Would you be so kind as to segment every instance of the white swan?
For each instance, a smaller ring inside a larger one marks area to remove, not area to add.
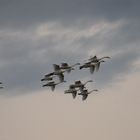
[[[78,93],[78,95],[82,95],[82,99],[83,101],[87,99],[88,95],[92,93],[94,91],[98,92],[97,91],[99,90],[95,89],[93,90],[92,90],[88,92],[88,90],[84,90],[80,93]]]
[[[104,60],[101,60],[95,63],[91,62],[88,62],[80,66],[79,69],[88,68],[90,68],[90,73],[93,74],[95,70],[96,67],[96,71],[98,71],[100,66],[100,63],[105,62]]]
[[[41,81],[49,80],[47,81],[52,80],[53,80],[54,75],[58,76],[60,82],[63,82],[64,80],[64,74],[63,73],[67,71],[65,70],[61,70],[59,65],[55,64],[53,64],[54,70],[54,72],[50,73],[45,75],[45,78],[41,79]]]
[[[63,83],[61,82],[55,83],[53,80],[52,82],[48,82],[48,83],[42,86],[43,87],[47,86],[51,87],[51,90],[54,91],[56,85],[61,84],[59,83]],[[65,82],[67,81],[62,81]]]
[[[109,59],[112,57],[106,56],[100,58],[96,58],[98,57],[96,55],[92,57],[87,60],[94,63],[100,62],[99,61],[104,59],[106,58]]]
[[[77,91],[73,85],[70,85],[68,90],[65,90],[64,92],[65,94],[70,93],[72,94],[73,99],[75,99],[77,94],[78,89]]]
[[[79,80],[80,81],[75,81],[75,84],[72,85],[76,88],[79,88],[80,91],[84,91],[82,90],[84,89],[86,84],[90,82],[93,82],[93,80],[89,80],[84,83],[83,83]]]

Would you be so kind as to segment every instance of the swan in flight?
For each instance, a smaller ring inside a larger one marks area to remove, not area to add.
[[[80,91],[84,91],[82,90],[84,89],[86,84],[90,82],[93,82],[93,80],[89,80],[84,83],[83,83],[79,80],[80,81],[75,81],[75,84],[72,85],[76,88],[79,88]]]
[[[59,65],[55,64],[53,64],[54,70],[55,71],[45,75],[43,79],[40,80],[43,81],[49,81],[53,80],[53,77],[58,76],[60,82],[63,82],[64,80],[64,74],[63,73],[67,71],[65,70],[61,70]]]
[[[67,71],[67,73],[70,73],[72,69],[73,70],[75,69],[73,67],[77,66],[75,65],[80,65],[80,63],[76,63],[76,64],[70,66],[70,65],[67,64],[69,63],[61,63],[61,65],[60,69],[63,69]]]
[[[95,89],[93,90],[92,90],[88,92],[88,90],[84,90],[80,93],[78,93],[78,95],[82,95],[82,99],[83,101],[87,99],[88,95],[92,93],[94,91],[98,92],[97,91],[99,90]]]
[[[54,83],[56,82],[52,81],[50,82],[49,82],[46,84],[41,87],[43,87],[47,86],[51,87],[51,90],[54,91],[56,85],[60,84],[61,83],[63,82]],[[62,81],[65,82],[67,81]]]
[[[54,70],[53,75],[57,75],[59,78],[60,82],[63,82],[64,80],[64,74],[63,73],[67,71],[65,70],[61,70],[60,66],[56,64],[53,64],[54,68]]]
[[[70,85],[68,90],[65,90],[64,92],[65,94],[70,93],[72,94],[73,99],[75,99],[77,94],[77,91],[79,90],[76,90],[74,85]]]
[[[106,61],[102,60],[101,60],[95,63],[91,62],[88,62],[84,64],[79,67],[80,70],[84,68],[90,68],[90,73],[93,74],[96,68],[96,71],[98,71],[101,63]]]
[[[92,57],[87,60],[94,63],[96,63],[106,58],[109,59],[112,57],[106,56],[99,58],[98,59],[96,55]]]

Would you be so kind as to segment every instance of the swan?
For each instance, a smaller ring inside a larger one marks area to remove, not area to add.
[[[77,91],[74,86],[75,85],[70,85],[68,90],[65,90],[64,92],[65,94],[69,93],[73,93],[72,94],[73,99],[75,99],[77,94],[78,89]]]
[[[73,66],[74,68],[76,65],[80,65],[80,63],[77,63],[73,65],[69,66],[68,63],[61,63],[61,65],[60,69],[66,69],[68,74],[69,72],[70,74],[71,70],[74,70]]]
[[[65,70],[61,69],[59,65],[55,64],[53,64],[54,68],[54,70],[53,75],[57,75],[59,78],[60,82],[63,82],[64,80],[64,74],[62,74],[68,70]]]
[[[47,86],[51,87],[51,90],[54,91],[56,85],[60,84],[61,83],[63,82],[54,83],[56,82],[52,81],[50,82],[49,82],[46,84],[41,87],[43,87]],[[67,81],[62,81],[65,82]]]
[[[96,55],[92,57],[87,60],[94,63],[100,62],[99,61],[104,59],[106,58],[108,59],[112,58],[108,56],[104,56],[100,58],[96,58],[98,57]]]
[[[75,81],[75,84],[72,85],[76,88],[79,88],[80,91],[84,91],[82,90],[84,89],[86,84],[90,82],[93,82],[93,80],[89,80],[84,83],[83,83],[79,80],[80,81]]]
[[[105,62],[104,60],[101,60],[95,63],[91,62],[88,62],[84,64],[79,67],[80,70],[84,68],[90,68],[90,73],[93,74],[95,70],[96,67],[96,71],[98,71],[100,66],[100,63]]]
[[[54,75],[58,76],[60,82],[63,82],[64,80],[64,74],[63,73],[67,71],[65,70],[61,70],[59,65],[55,64],[53,64],[54,68],[54,72],[52,72],[48,74],[45,75],[45,78],[41,79],[41,81],[43,81],[47,79],[48,80],[52,80],[53,78],[52,77],[56,76]]]
[[[92,93],[94,91],[98,92],[97,91],[99,90],[95,89],[93,90],[92,90],[88,92],[88,90],[84,90],[80,93],[78,93],[78,95],[82,95],[82,99],[83,101],[87,99],[88,95]]]

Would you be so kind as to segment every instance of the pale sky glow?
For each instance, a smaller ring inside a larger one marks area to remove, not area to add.
[[[1,139],[6,140],[8,139],[13,140],[17,140],[32,139],[37,140],[41,138],[42,140],[49,139],[55,139],[53,140],[62,139],[60,140],[69,139],[82,139],[80,140],[89,139],[111,139],[115,140],[120,139],[126,139],[131,140],[132,138],[138,140],[140,137],[139,131],[140,127],[140,123],[139,120],[140,116],[139,105],[140,105],[139,100],[140,96],[138,92],[138,83],[139,81],[138,74],[131,74],[133,75],[127,76],[126,81],[120,84],[115,88],[106,89],[100,92],[100,94],[92,95],[90,97],[87,101],[81,103],[81,99],[79,97],[75,100],[72,100],[72,97],[69,95],[65,96],[63,93],[59,92],[51,93],[44,91],[26,95],[11,98],[1,97],[0,100],[0,111],[1,117],[0,121],[1,125],[0,124]],[[128,86],[130,88],[124,88]],[[133,83],[137,83],[134,85]]]
[[[140,96],[139,92],[140,70],[140,7],[139,9],[140,2],[136,0],[77,0],[73,1],[65,0],[59,0],[59,2],[54,0],[23,0],[13,0],[9,1],[0,0],[0,80],[5,88],[0,90],[0,140],[90,140],[140,140]],[[46,74],[52,72],[53,67],[52,64],[59,64],[63,62],[67,62],[71,65],[78,62],[83,63],[90,57],[96,55],[100,57],[105,56],[110,56],[111,58],[101,65],[99,71],[91,75],[88,69],[80,70],[78,66],[69,74],[65,74],[65,79],[67,82],[57,86],[53,93],[49,88],[42,88],[42,84],[40,80]],[[86,81],[92,79],[93,83],[88,84],[87,87],[90,91],[95,88],[99,90],[98,94],[90,94],[84,103],[79,95],[74,101],[71,94],[65,95],[64,91],[76,80]]]

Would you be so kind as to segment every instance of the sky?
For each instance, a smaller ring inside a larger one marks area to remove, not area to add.
[[[0,140],[36,140],[40,139],[44,140],[48,139],[57,140],[84,140],[86,139],[91,140],[95,139],[100,140],[119,140],[125,140],[140,139],[140,113],[139,109],[140,105],[140,97],[138,89],[140,78],[140,4],[139,0],[76,0],[72,1],[66,0],[10,0],[0,0],[0,80],[5,88],[0,90]],[[42,84],[40,80],[46,74],[52,72],[53,68],[52,64],[58,64],[66,62],[72,65],[78,62],[83,63],[90,57],[96,55],[99,57],[106,56],[112,57],[100,66],[100,70],[92,75],[90,74],[89,70],[81,70],[77,67],[69,74],[65,74],[65,79],[67,82],[57,86],[54,92],[47,88],[41,88]],[[87,87],[90,91],[95,88],[99,90],[98,94],[91,94],[84,103],[79,95],[74,101],[70,95],[63,94],[70,84],[77,80],[85,81],[92,79],[93,83],[88,84]]]

